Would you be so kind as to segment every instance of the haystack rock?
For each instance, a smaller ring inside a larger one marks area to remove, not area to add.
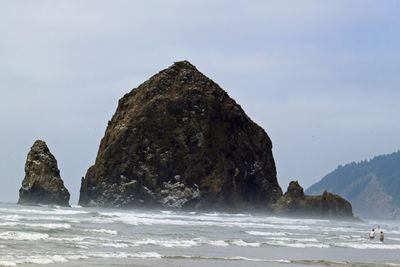
[[[304,194],[304,191],[297,181],[292,181],[289,185],[287,191],[273,206],[275,213],[279,215],[290,215],[312,217],[341,218],[353,218],[352,207],[348,201],[338,195],[330,193],[325,190],[322,195],[310,196]]]
[[[108,125],[105,135],[101,141],[95,164],[89,168],[81,184],[79,204],[85,206],[144,207],[152,207],[226,210],[255,209],[270,210],[271,205],[281,197],[282,191],[277,181],[275,164],[272,153],[272,144],[266,132],[249,118],[238,104],[222,89],[214,82],[201,73],[187,61],[176,63],[155,75],[120,99],[116,111]]]
[[[22,186],[19,191],[19,199],[18,204],[51,204],[65,206],[69,206],[70,195],[68,191],[65,187],[60,175],[56,160],[49,150],[45,142],[40,140],[36,140],[28,154],[25,166],[25,177],[22,182]]]

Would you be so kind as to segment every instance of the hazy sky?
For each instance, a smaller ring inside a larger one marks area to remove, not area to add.
[[[57,159],[62,177],[71,194],[71,203],[77,203],[81,178],[94,162],[100,141],[104,134],[107,122],[115,111],[119,98],[157,72],[169,66],[175,61],[187,59],[206,75],[214,80],[238,102],[252,119],[266,130],[272,140],[279,182],[285,192],[289,181],[295,179],[306,188],[340,165],[397,151],[400,147],[400,1],[365,0],[355,1],[270,1],[266,0],[258,1],[168,1],[110,1],[28,1],[0,0],[0,201],[16,202],[24,174],[24,165],[28,151],[36,139],[44,139]]]

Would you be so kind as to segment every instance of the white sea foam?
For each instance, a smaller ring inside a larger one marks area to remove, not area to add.
[[[4,260],[0,260],[0,266],[17,266],[17,264],[15,262],[11,261]]]
[[[195,240],[160,240],[148,239],[144,239],[146,240],[141,240],[133,241],[132,244],[137,246],[144,245],[153,245],[167,247],[171,248],[176,247],[191,247],[198,246],[199,244],[199,242]]]
[[[172,218],[165,216],[159,216],[157,217],[153,215],[144,214],[132,214],[113,212],[115,213],[103,213],[101,214],[111,216],[115,222],[121,222],[129,225],[133,225],[137,226],[142,225],[165,225],[188,226],[192,227],[193,226],[225,227],[250,228],[260,228],[275,229],[296,230],[309,231],[311,227],[303,225],[276,225],[259,222],[250,222],[246,221],[242,218],[222,218],[218,217],[212,213],[207,216],[196,218],[189,218],[186,216],[173,216]]]
[[[89,213],[86,211],[81,211],[70,209],[58,208],[60,209],[39,210],[41,209],[10,209],[6,212],[22,213],[29,214],[36,214],[55,215],[71,215]]]
[[[149,245],[166,247],[171,248],[177,248],[181,247],[184,248],[195,247],[203,245],[207,245],[219,247],[225,247],[229,246],[229,243],[223,240],[212,240],[200,237],[201,238],[187,239],[151,239],[151,238],[140,240],[132,240],[126,241],[120,240],[119,242],[129,243],[131,247],[132,246],[140,246]],[[256,246],[255,244],[242,241],[242,244],[239,240],[233,241],[234,245],[243,246]],[[118,242],[118,240],[115,241]]]
[[[299,242],[318,242],[318,240],[314,238],[298,238],[282,237],[265,237],[265,239],[269,239],[282,241]]]
[[[37,228],[44,229],[42,228],[49,229],[70,229],[71,227],[71,225],[67,224],[34,224],[30,223],[14,222],[7,222],[5,223],[0,223],[0,226],[7,227],[14,227],[18,226],[25,227],[33,228]]]
[[[250,258],[242,256],[226,257],[208,256],[204,256],[184,255],[165,255],[167,256],[163,256],[163,258],[170,258],[175,259],[179,258],[190,259],[202,259],[206,260],[233,261],[249,261],[260,262],[279,263],[291,263],[291,261],[290,260],[280,259],[270,259]]]
[[[366,237],[372,223],[358,222],[354,223],[324,220],[315,220],[293,219],[245,214],[208,213],[173,211],[142,211],[75,207],[71,208],[46,206],[42,207],[30,207],[4,204],[0,204],[0,250],[6,250],[10,257],[0,254],[0,265],[10,266],[32,264],[49,264],[53,266],[66,261],[79,260],[78,265],[85,265],[88,258],[104,258],[95,261],[106,264],[118,258],[125,259],[127,264],[136,262],[135,258],[152,259],[175,258],[177,265],[185,265],[185,259],[205,260],[211,264],[215,262],[224,265],[230,265],[229,261],[260,261],[273,265],[297,263],[301,265],[316,264],[341,265],[341,256],[332,255],[331,261],[326,261],[326,253],[315,254],[315,249],[298,250],[302,248],[314,248],[323,249],[331,247],[344,248],[343,252],[346,259],[353,260],[352,255],[362,255],[362,251],[354,253],[354,249],[365,250],[365,264],[376,263],[376,258],[368,252],[379,250],[383,258],[394,259],[400,249],[400,223],[388,221],[381,225],[386,235],[385,244],[377,240],[371,241]],[[292,253],[280,253],[288,248],[293,248],[304,253],[305,261],[292,259]],[[262,252],[271,247],[284,257],[277,259],[263,259],[267,254]],[[168,251],[168,255],[161,255],[154,251]],[[138,248],[155,252],[137,252]],[[233,258],[224,253],[234,251]],[[397,260],[390,263],[383,264],[396,266]],[[183,255],[185,251],[193,255]],[[160,265],[166,263],[161,260]],[[312,258],[316,260],[306,260]]]
[[[0,266],[15,266],[23,264],[46,264],[59,263],[63,263],[68,261],[66,257],[59,255],[33,255],[29,256],[20,256],[16,257],[8,256],[4,257],[4,259],[0,260]]]
[[[45,256],[46,255],[36,256],[37,255],[28,257],[21,262],[18,261],[18,263],[26,263],[41,264],[45,264],[58,263],[67,262],[67,259],[64,257],[59,255]]]
[[[236,260],[251,261],[256,261],[260,262],[263,261],[267,261],[263,259],[251,258],[239,256],[234,256],[236,257],[226,257],[222,259],[229,260]]]
[[[7,214],[9,215],[0,215],[0,220],[11,221],[18,221],[22,218],[21,216],[16,214],[11,215]]]
[[[8,231],[0,233],[0,239],[5,240],[10,240],[27,241],[31,241],[42,240],[47,238],[50,236],[47,234],[38,233],[24,232],[11,231]]]
[[[294,225],[305,224],[309,225],[316,224],[326,224],[330,222],[329,220],[319,219],[299,219],[280,217],[267,217],[265,221],[269,223],[280,224],[289,224]]]
[[[162,214],[172,214],[172,211],[161,211]]]
[[[69,260],[78,260],[87,259],[90,257],[83,255],[65,255],[65,257]]]
[[[134,253],[120,252],[116,252],[114,253],[88,253],[89,258],[90,257],[103,258],[148,258],[160,258],[162,257],[159,253],[155,252],[142,252]]]
[[[20,224],[17,222],[6,222],[4,223],[0,223],[0,226],[3,227],[14,227]]]
[[[400,244],[393,244],[377,243],[379,242],[373,243],[374,242],[368,243],[348,243],[343,242],[339,243],[334,243],[333,245],[340,247],[344,247],[358,249],[372,249],[391,250],[399,250],[400,248]]]
[[[115,230],[103,229],[86,229],[84,230],[88,232],[101,233],[113,235],[117,235],[119,233]]]
[[[268,232],[252,231],[244,231],[248,234],[258,236],[285,236],[288,234],[281,232]]]
[[[266,244],[274,246],[290,247],[295,248],[327,248],[331,247],[327,244],[319,243],[305,243],[299,242],[291,243],[278,240],[275,240],[271,241],[267,241]]]
[[[214,217],[218,217],[220,214],[221,213],[214,212],[212,213],[202,213],[202,215]]]
[[[234,240],[230,241],[230,243],[237,246],[252,247],[259,247],[261,244],[257,242],[247,242],[241,239],[236,239],[238,240]]]
[[[23,225],[35,228],[39,228],[54,229],[70,229],[71,227],[71,225],[70,224],[62,223],[48,223],[46,224],[23,224]]]
[[[225,247],[230,245],[226,242],[222,240],[209,240],[209,241],[204,243],[214,246],[218,246]]]
[[[90,237],[76,236],[74,237],[49,237],[48,240],[54,241],[65,242],[69,242],[73,243],[76,242],[80,242],[88,239]]]
[[[101,246],[105,247],[120,248],[126,248],[130,246],[128,244],[120,243],[101,243]]]

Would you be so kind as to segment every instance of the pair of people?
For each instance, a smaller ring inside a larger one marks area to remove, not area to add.
[[[369,232],[369,236],[370,240],[373,240],[375,238],[376,234],[375,229],[373,229]],[[380,233],[380,241],[383,242],[384,240],[384,234],[382,230]]]

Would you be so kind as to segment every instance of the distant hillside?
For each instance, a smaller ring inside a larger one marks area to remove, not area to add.
[[[330,192],[338,194],[350,201],[353,207],[354,214],[364,217],[382,219],[387,219],[400,217],[400,151],[387,155],[378,156],[368,161],[362,161],[358,163],[353,162],[344,166],[339,165],[337,169],[330,173],[306,190],[306,193],[311,195],[320,194],[326,189]]]

